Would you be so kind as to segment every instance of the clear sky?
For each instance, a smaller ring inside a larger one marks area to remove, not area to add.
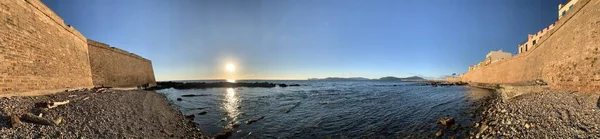
[[[152,60],[157,80],[208,79],[303,79],[315,77],[357,77],[378,78],[384,76],[396,76],[400,77],[417,75],[433,78],[467,71],[468,67],[481,61],[489,51],[501,49],[516,54],[518,44],[526,40],[528,33],[534,33],[556,21],[558,4],[567,0],[210,0],[41,0],[64,19],[66,23],[72,25],[88,38],[109,44]],[[236,67],[235,73],[225,72],[225,63],[233,63]]]

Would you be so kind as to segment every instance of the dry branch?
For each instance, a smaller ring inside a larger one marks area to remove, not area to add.
[[[28,113],[21,115],[21,119],[23,119],[23,120],[35,123],[44,125],[55,126],[56,124],[55,122],[45,118],[41,117],[39,117],[35,115]]]
[[[28,113],[25,114],[24,113],[21,117],[22,120],[32,122],[38,124],[46,125],[51,126],[57,126],[64,121],[62,117],[60,117],[56,120],[55,121],[38,116]]]
[[[70,101],[69,100],[65,100],[67,101],[57,102],[48,103],[48,108],[54,108],[59,106],[62,105],[68,104]]]

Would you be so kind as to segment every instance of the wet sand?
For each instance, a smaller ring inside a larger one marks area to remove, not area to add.
[[[136,90],[130,91],[108,90],[101,91],[95,90],[80,90],[51,95],[31,97],[22,97],[0,98],[0,138],[205,138],[192,122],[184,117],[181,113],[171,106],[171,103],[163,96],[153,91],[146,91]],[[53,121],[63,119],[57,126],[39,124],[21,119],[22,123],[15,127],[11,126],[11,114],[16,118],[28,113],[36,116],[43,115],[40,117]],[[60,102],[69,100],[68,104],[49,109],[41,109],[36,107],[34,103],[43,102]]]

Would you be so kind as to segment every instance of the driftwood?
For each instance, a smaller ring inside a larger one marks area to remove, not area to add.
[[[39,124],[52,126],[56,126],[56,125],[55,121],[50,120],[42,117],[39,117],[35,115],[28,113],[21,115],[21,119],[23,119],[23,120]]]
[[[59,106],[62,105],[68,104],[70,101],[68,100],[60,102],[53,102],[49,103],[48,108],[54,108]]]
[[[56,118],[58,119],[54,121],[49,119],[48,119],[38,116],[28,113],[21,115],[21,119],[38,124],[46,125],[51,126],[56,126],[61,125],[59,124],[63,122],[63,118],[62,117]]]
[[[47,108],[49,109],[57,107],[61,105],[64,105],[69,103],[71,101],[67,100],[66,101],[58,102],[44,102],[36,103],[35,106],[39,108]]]

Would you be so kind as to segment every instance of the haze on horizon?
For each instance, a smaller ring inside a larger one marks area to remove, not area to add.
[[[377,78],[387,76],[403,77],[416,75],[431,78],[437,78],[456,73],[460,74],[466,71],[468,67],[481,61],[489,51],[501,49],[513,53],[517,53],[517,45],[527,39],[527,34],[536,32],[554,22],[557,17],[557,5],[568,0],[495,0],[491,1],[471,0],[454,1],[440,0],[377,0],[373,1],[351,0],[221,0],[217,1],[199,0],[181,0],[175,1],[153,0],[90,0],[84,1],[42,0],[68,23],[76,28],[89,39],[101,41],[152,60],[157,80],[224,79],[299,79],[333,77],[356,77]],[[229,64],[234,65],[235,70],[231,70]]]

